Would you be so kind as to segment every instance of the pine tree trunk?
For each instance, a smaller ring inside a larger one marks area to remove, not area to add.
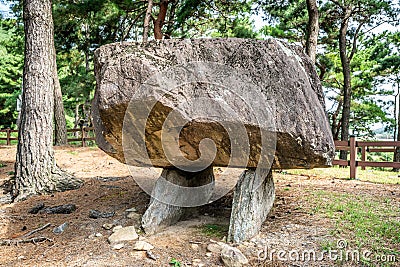
[[[400,105],[400,101],[396,99],[397,103],[398,103],[397,105],[399,108],[399,110],[397,116],[397,125],[395,126],[397,130],[396,132],[397,134],[396,139],[397,137],[397,141],[400,141]],[[396,147],[394,154],[394,162],[400,162],[400,147]],[[398,76],[396,77],[397,87],[397,94],[396,98],[400,98],[400,77]],[[397,172],[400,170],[397,168],[393,168],[393,171]]]
[[[148,4],[144,21],[143,36],[143,43],[146,43],[148,40],[149,28],[151,16],[153,5],[153,0],[148,0]]]
[[[310,57],[314,64],[316,61],[316,52],[318,40],[319,28],[319,17],[317,4],[316,0],[306,0],[308,13],[307,35],[306,46],[306,54]]]
[[[162,28],[165,21],[166,16],[168,8],[169,1],[167,0],[161,0],[160,3],[159,13],[156,20],[154,22],[154,38],[158,40],[161,40],[163,37]]]
[[[54,78],[54,115],[55,137],[55,146],[67,145],[67,131],[65,115],[61,89],[57,71],[56,56],[56,52],[53,44],[54,54]]]
[[[351,82],[351,76],[350,61],[347,54],[346,43],[346,37],[348,26],[351,9],[346,9],[345,16],[341,24],[339,35],[339,41],[340,57],[342,66],[342,70],[344,79],[343,94],[343,105],[341,123],[341,140],[345,141],[349,140],[349,129],[350,115],[351,97],[352,93]],[[347,151],[340,151],[340,159],[347,160]]]
[[[53,35],[52,5],[50,0],[26,0],[24,3],[23,12],[25,36],[25,54],[21,119],[21,124],[19,129],[17,153],[15,167],[15,182],[13,190],[13,200],[22,200],[34,194],[41,194],[78,188],[83,182],[61,171],[55,163],[53,148],[53,122],[54,100],[54,62],[53,47],[54,43]]]

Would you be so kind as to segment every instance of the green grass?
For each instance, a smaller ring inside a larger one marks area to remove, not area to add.
[[[229,226],[228,225],[212,224],[206,224],[201,226],[200,225],[201,232],[206,235],[210,237],[216,237],[220,239],[224,238],[223,237],[228,235]]]
[[[399,202],[393,199],[385,198],[372,198],[371,196],[357,195],[320,190],[310,190],[306,200],[312,205],[311,213],[321,215],[332,220],[334,224],[334,228],[332,231],[333,236],[339,239],[345,236],[350,246],[357,249],[367,249],[377,254],[395,255],[398,260],[400,257],[400,207]],[[321,244],[322,249],[327,249],[332,248],[333,244],[327,242]],[[366,264],[372,264],[367,262]]]
[[[172,258],[169,263],[171,265],[174,267],[181,267],[181,261],[180,263],[177,259],[173,258]]]
[[[400,177],[398,177],[399,173],[390,171],[389,169],[386,171],[378,170],[367,167],[365,171],[358,167],[356,172],[356,176],[358,180],[371,182],[375,183],[390,184],[400,184]],[[337,166],[330,168],[319,168],[308,170],[301,169],[295,170],[288,170],[287,172],[288,174],[301,175],[316,176],[320,178],[326,178],[330,179],[334,178],[343,179],[350,179],[349,176],[350,168],[340,168]]]

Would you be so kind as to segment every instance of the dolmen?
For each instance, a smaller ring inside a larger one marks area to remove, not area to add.
[[[238,242],[248,239],[257,234],[271,209],[275,198],[275,192],[272,169],[288,169],[326,167],[331,167],[335,149],[325,110],[324,97],[321,84],[313,64],[300,47],[277,39],[257,40],[233,39],[195,39],[151,41],[147,43],[116,43],[103,46],[95,51],[95,72],[97,85],[93,105],[93,115],[97,144],[106,153],[129,166],[162,168],[161,176],[151,185],[151,200],[148,208],[142,218],[142,226],[146,233],[150,234],[176,222],[194,207],[204,205],[215,199],[215,185],[221,177],[214,173],[216,167],[222,172],[233,169],[244,169],[241,175],[234,176],[227,172],[223,179],[237,181],[234,192],[228,237],[229,241]]]

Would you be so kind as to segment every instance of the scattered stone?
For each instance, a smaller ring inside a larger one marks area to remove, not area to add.
[[[248,259],[244,256],[242,252],[238,249],[225,244],[224,245],[221,252],[221,258],[223,262],[226,267],[241,267],[249,263]]]
[[[112,249],[118,250],[122,249],[125,245],[122,243],[118,243],[120,244],[116,244],[112,246]]]
[[[112,229],[113,225],[114,224],[105,223],[107,224],[103,224],[102,226],[105,230],[109,230]]]
[[[138,235],[135,230],[135,227],[133,226],[129,226],[127,227],[121,228],[115,231],[108,239],[109,243],[116,243],[124,241],[129,241],[138,239],[139,236]]]
[[[193,264],[197,264],[201,263],[201,259],[193,259],[192,263],[193,261]]]
[[[134,250],[141,251],[148,251],[153,249],[154,247],[154,246],[147,242],[143,241],[136,241],[133,247]]]
[[[103,218],[109,218],[114,216],[115,214],[115,212],[101,212],[97,210],[90,210],[89,213],[89,217],[94,219]]]
[[[58,234],[59,234],[63,233],[68,226],[69,225],[68,222],[66,222],[58,226],[53,229],[53,233]]]
[[[159,256],[154,254],[154,253],[149,250],[147,251],[146,252],[146,256],[150,259],[154,260],[155,262],[159,257]]]
[[[95,237],[101,237],[104,236],[100,233],[97,233],[96,232]]]
[[[41,202],[37,204],[28,211],[28,213],[32,214],[36,214],[45,207],[44,203],[42,202]]]
[[[127,214],[127,218],[132,219],[140,220],[140,219],[142,215],[135,212],[131,212]]]
[[[211,252],[207,252],[206,255],[207,257],[211,257],[212,255],[212,253]]]
[[[206,265],[200,261],[202,260],[200,259],[195,259],[192,261],[192,265],[195,266],[199,267],[203,267]]]
[[[210,243],[209,245],[208,243],[207,250],[208,251],[214,253],[220,253],[222,249],[220,245],[216,243]]]
[[[137,209],[134,207],[127,209],[126,212],[137,212]]]
[[[76,205],[74,204],[64,204],[66,205],[62,205],[50,207],[44,208],[39,211],[39,213],[54,214],[69,214],[75,211],[76,209]]]
[[[114,233],[119,230],[123,228],[122,225],[119,225],[115,226],[112,230],[113,234]]]
[[[191,247],[192,249],[197,251],[198,249],[199,251],[199,245],[197,244],[191,244]]]
[[[7,194],[6,194],[0,197],[0,204],[11,204],[13,201],[12,195],[9,193]]]

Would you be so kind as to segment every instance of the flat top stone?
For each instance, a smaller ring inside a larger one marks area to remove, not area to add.
[[[325,113],[324,97],[319,79],[314,66],[301,48],[275,39],[257,40],[233,39],[202,39],[153,41],[146,44],[136,43],[108,44],[95,51],[95,68],[97,85],[94,102],[94,118],[97,144],[108,154],[129,165],[165,167],[187,166],[211,157],[213,166],[255,167],[261,163],[265,168],[273,164],[273,168],[309,168],[330,166],[334,155],[334,144]],[[210,138],[216,147],[205,142],[202,151],[200,143],[206,138]],[[147,112],[147,105],[152,108]]]
[[[117,229],[108,239],[109,243],[112,243],[110,244],[126,241],[130,241],[138,239],[139,237],[135,230],[135,227],[133,226],[127,226],[129,227],[125,227]]]

